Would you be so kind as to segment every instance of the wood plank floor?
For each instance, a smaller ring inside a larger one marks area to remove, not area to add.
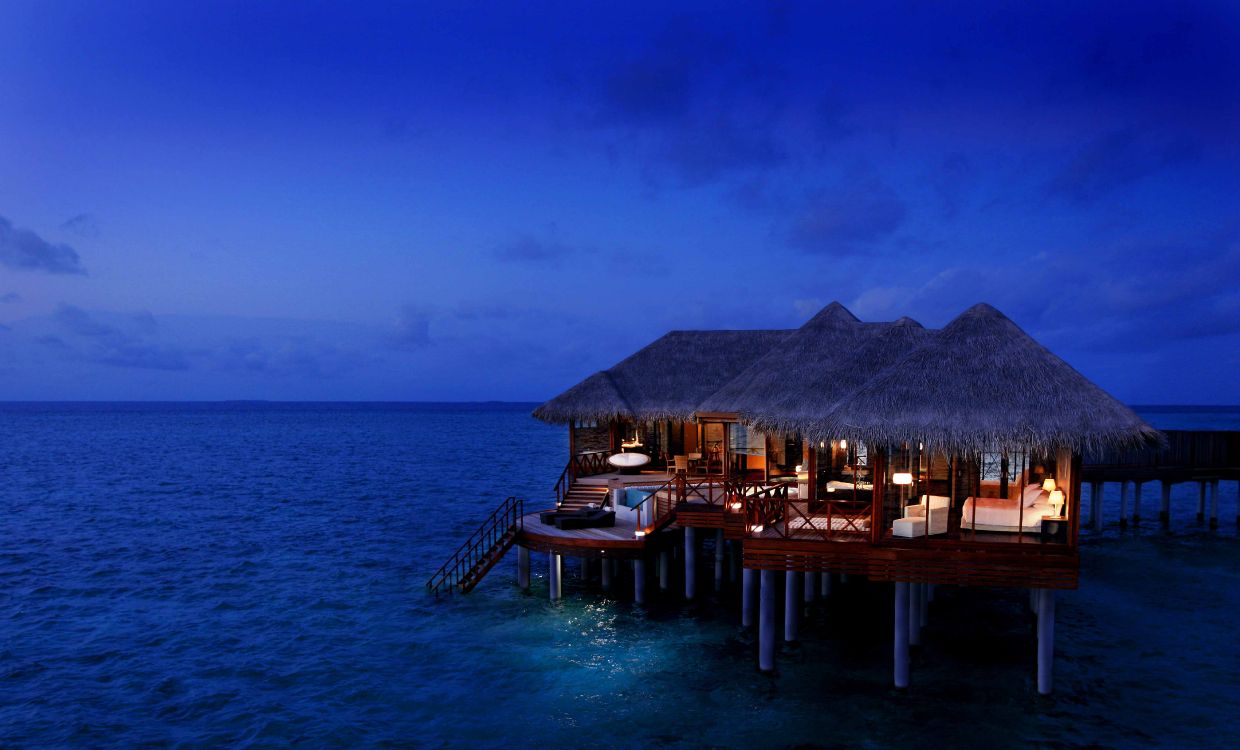
[[[554,525],[544,524],[540,520],[538,512],[524,515],[523,524],[523,531],[528,535],[564,539],[590,540],[601,541],[634,541],[635,523],[631,520],[617,519],[615,527],[566,530],[561,530]]]

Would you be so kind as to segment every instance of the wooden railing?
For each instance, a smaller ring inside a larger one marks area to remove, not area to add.
[[[554,492],[557,506],[561,503],[573,485],[577,478],[597,475],[615,470],[607,461],[610,454],[608,451],[590,451],[571,456],[554,487]]]
[[[673,514],[680,506],[690,503],[722,508],[727,512],[742,513],[744,508],[744,498],[773,495],[787,497],[787,484],[768,485],[761,481],[747,481],[743,479],[719,478],[697,478],[678,473],[654,488],[648,488],[652,494],[636,507],[638,514],[638,527],[649,534],[669,524]]]
[[[830,499],[811,502],[807,500],[789,499],[786,487],[772,487],[743,497],[746,534],[790,539],[835,540],[846,538],[869,538],[872,510],[871,500]]]
[[[487,518],[481,525],[431,577],[426,584],[427,588],[437,595],[442,591],[460,589],[465,592],[472,589],[492,565],[511,545],[522,526],[523,512],[523,502],[521,498],[507,497]]]

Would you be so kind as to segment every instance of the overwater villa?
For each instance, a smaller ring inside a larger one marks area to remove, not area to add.
[[[937,585],[1029,588],[1038,619],[1037,686],[1041,693],[1051,692],[1055,590],[1077,588],[1082,456],[1086,450],[1125,450],[1158,442],[1159,433],[988,304],[976,304],[938,331],[906,318],[887,323],[861,322],[839,303],[830,304],[797,330],[674,331],[538,407],[533,416],[568,428],[569,456],[554,488],[554,507],[529,508],[519,499],[508,499],[430,582],[432,589],[471,589],[509,547],[518,546],[518,582],[529,586],[529,550],[548,552],[550,597],[560,597],[564,555],[599,561],[602,585],[609,588],[626,560],[636,602],[644,603],[651,583],[668,590],[672,564],[683,567],[684,597],[697,596],[700,551],[713,551],[716,588],[740,568],[742,625],[758,629],[758,666],[775,669],[777,639],[795,640],[803,600],[826,592],[841,575],[892,585],[894,685],[909,685],[909,645],[919,643],[927,603]],[[783,633],[776,633],[777,606],[785,612]]]

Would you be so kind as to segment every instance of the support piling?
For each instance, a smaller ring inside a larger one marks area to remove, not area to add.
[[[528,590],[530,586],[530,552],[529,548],[522,546],[518,546],[517,569],[517,582],[520,589],[524,590]]]
[[[761,570],[761,579],[759,626],[759,670],[766,672],[775,670],[775,663],[776,637],[775,633],[776,621],[775,603],[776,591],[775,571],[769,570]]]
[[[909,583],[897,581],[894,587],[894,625],[893,629],[894,687],[902,689],[909,686]]]

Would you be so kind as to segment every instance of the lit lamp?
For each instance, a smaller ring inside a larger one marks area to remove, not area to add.
[[[848,444],[846,439],[841,439],[839,442],[839,448],[842,449],[847,449]]]
[[[1042,489],[1048,493],[1056,491],[1056,483],[1054,477],[1049,477],[1043,480]]]
[[[892,483],[896,485],[901,485],[905,486],[913,484],[913,478],[911,472],[897,472],[892,475]]]
[[[1065,503],[1065,499],[1063,491],[1059,489],[1051,489],[1049,496],[1049,501],[1055,512],[1056,517],[1062,516],[1062,509]],[[1053,485],[1053,480],[1045,480],[1048,482]]]

